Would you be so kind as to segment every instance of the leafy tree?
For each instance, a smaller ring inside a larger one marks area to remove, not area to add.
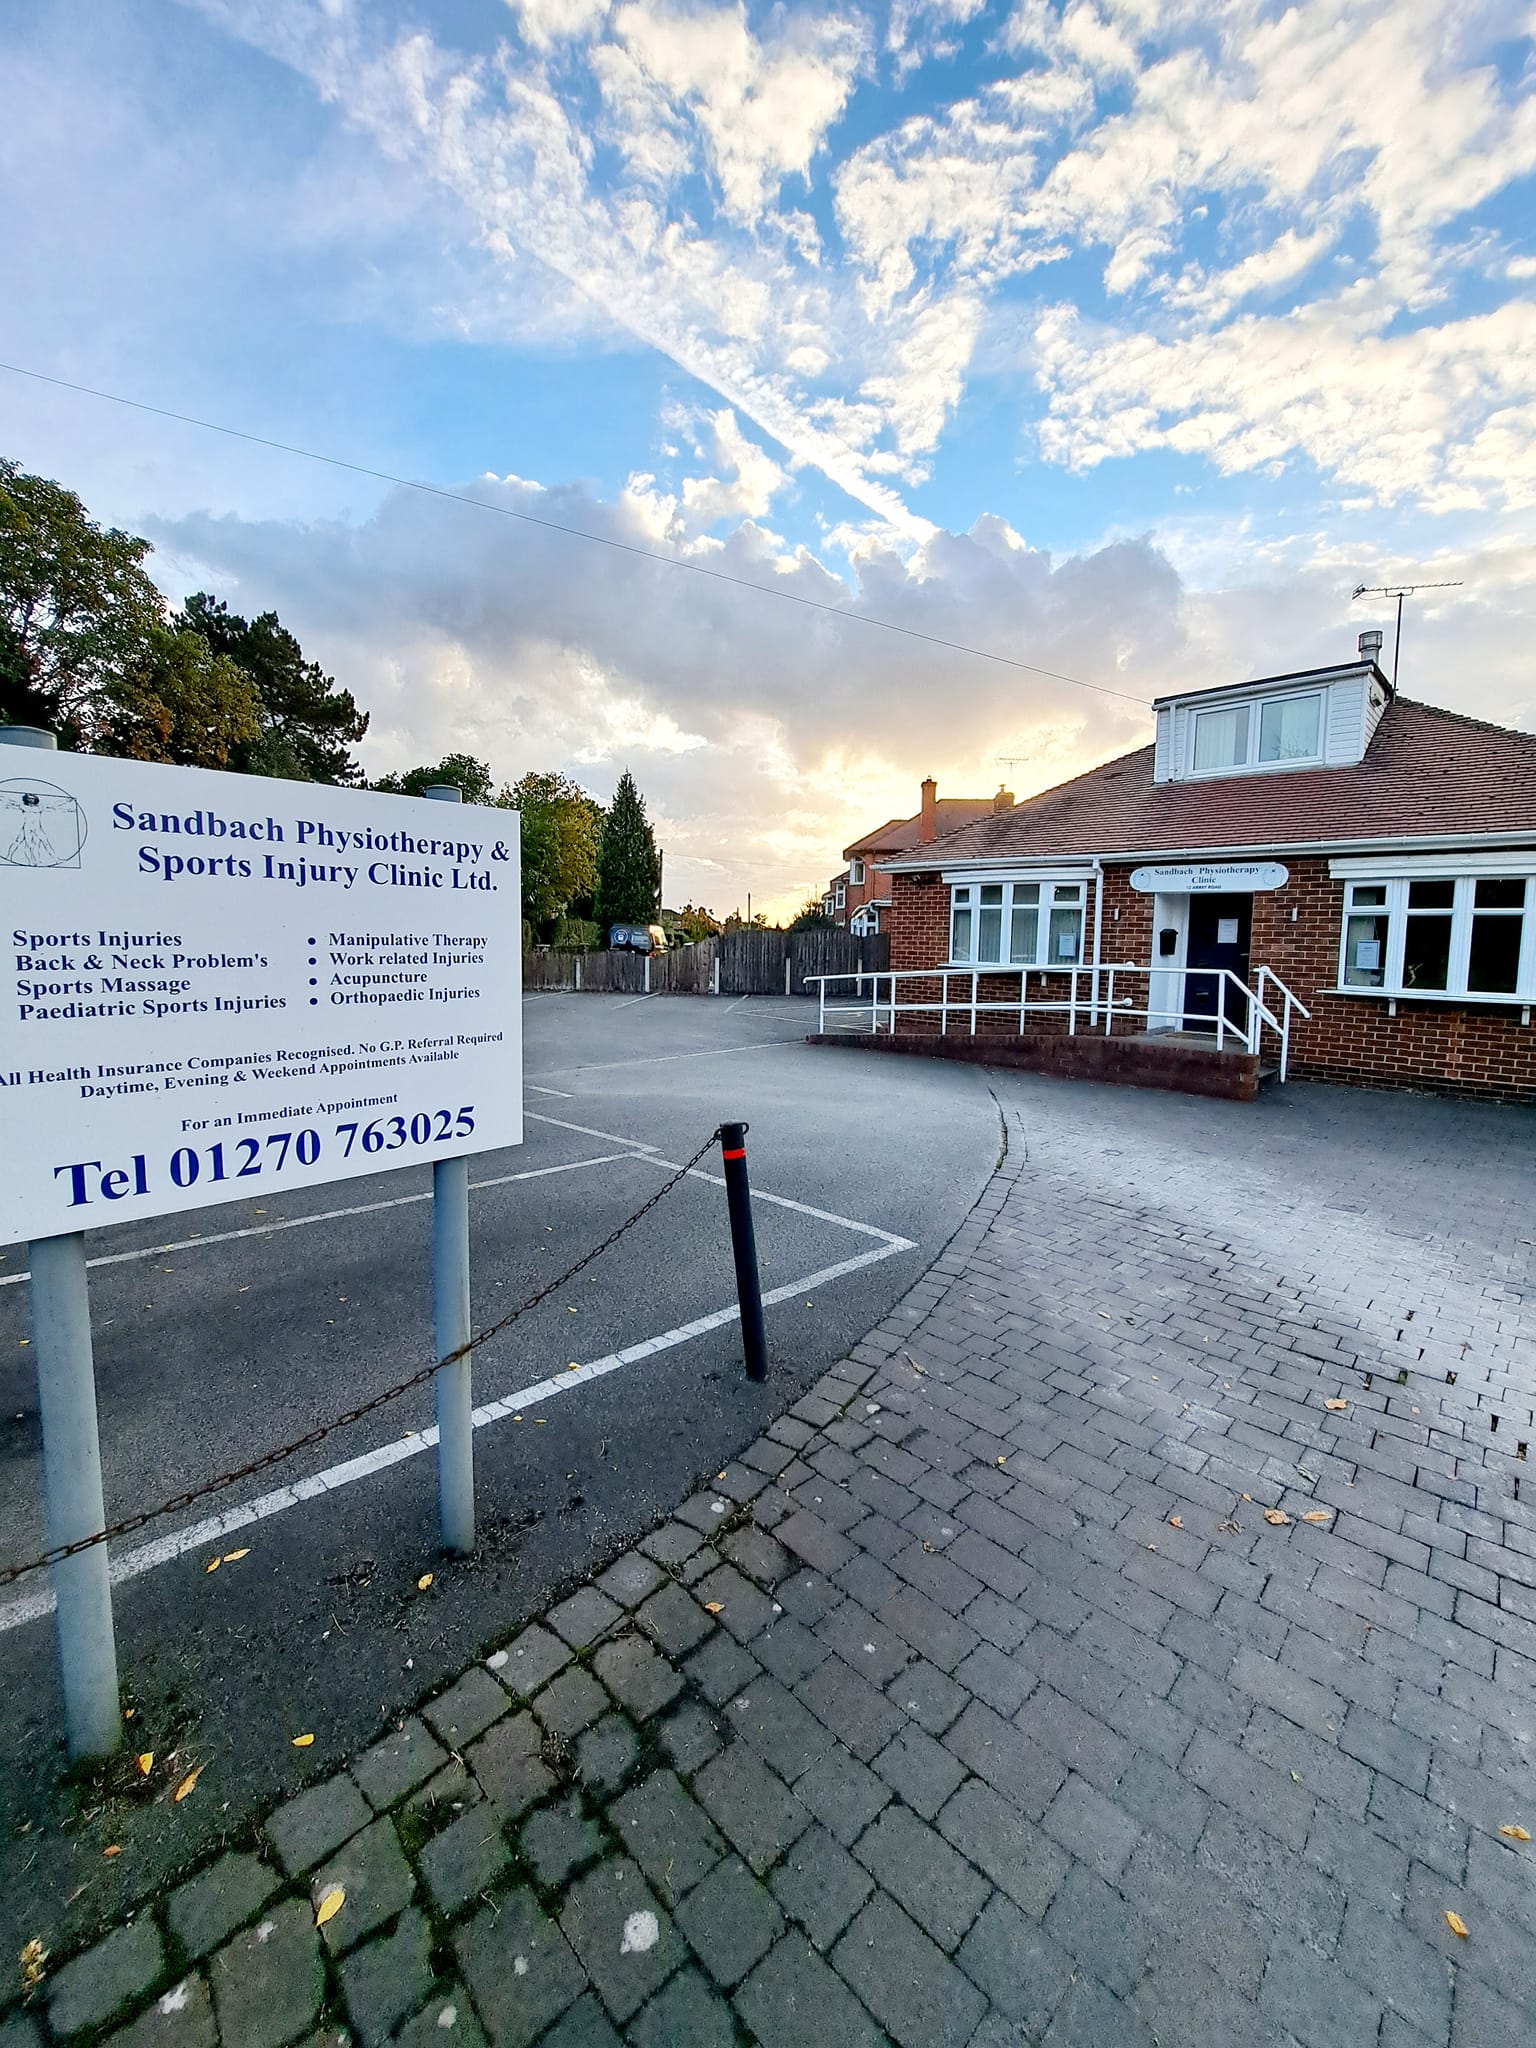
[[[837,921],[826,913],[821,896],[813,895],[808,897],[788,928],[794,932],[834,926]]]
[[[619,780],[613,801],[604,819],[599,854],[596,908],[598,922],[605,930],[617,923],[647,923],[655,919],[659,905],[661,877],[659,857],[644,802],[627,768]]]
[[[537,931],[566,916],[589,917],[598,887],[599,848],[604,828],[603,808],[572,780],[558,772],[528,772],[503,797],[521,816],[523,911]]]
[[[725,918],[722,929],[726,932],[733,932],[747,930],[767,930],[771,928],[766,914],[759,912],[753,913],[750,919],[745,918],[739,908]]]
[[[142,566],[150,543],[118,529],[103,529],[89,518],[79,497],[56,482],[24,472],[14,460],[0,460],[0,720],[53,728],[65,747],[93,747],[103,736],[115,685],[129,669],[149,657],[151,636],[164,620],[163,600]]]
[[[462,802],[486,806],[493,803],[491,774],[488,765],[465,753],[449,753],[434,767],[423,766],[383,776],[370,785],[376,791],[420,797],[430,787],[438,785],[455,785],[461,790]]]
[[[215,654],[197,632],[158,623],[113,685],[111,699],[93,736],[95,750],[133,759],[220,769],[228,767],[233,753],[259,735],[259,699],[248,674],[226,656]]]
[[[330,784],[356,784],[362,778],[349,749],[367,733],[368,714],[359,712],[354,699],[313,661],[307,661],[297,640],[270,610],[250,621],[230,611],[226,604],[203,592],[188,599],[181,622],[202,635],[215,652],[230,657],[250,676],[260,699],[259,732],[236,749],[230,765],[245,772]]]
[[[686,903],[676,915],[677,928],[681,937],[688,943],[696,943],[719,934],[721,927],[720,921],[705,907]]]

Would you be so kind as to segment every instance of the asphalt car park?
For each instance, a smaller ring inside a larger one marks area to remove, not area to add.
[[[208,1824],[223,1829],[355,1745],[508,1626],[639,1533],[732,1454],[865,1332],[935,1257],[981,1188],[998,1151],[998,1113],[982,1074],[938,1067],[911,1072],[803,1044],[812,1009],[805,1001],[532,995],[525,1001],[525,1144],[472,1163],[473,1319],[488,1326],[626,1221],[726,1118],[746,1121],[771,1358],[764,1386],[744,1379],[718,1147],[587,1270],[474,1356],[479,1547],[473,1560],[447,1560],[438,1551],[430,1387],[423,1387],[291,1458],[114,1544],[115,1608],[123,1686],[145,1740],[220,1759],[221,1811],[144,1810],[137,1853],[147,1876],[192,1854]],[[430,1177],[419,1167],[127,1227],[88,1240],[107,1511],[113,1521],[256,1459],[418,1370],[430,1339]],[[59,1825],[60,1712],[47,1581],[41,1574],[0,1592],[0,1649],[10,1681],[0,1702],[1,1826],[40,1860],[31,1882],[64,1885],[71,1862]],[[0,1258],[0,1564],[42,1548],[40,1444],[29,1351],[24,1246]],[[317,1737],[296,1756],[294,1732]]]

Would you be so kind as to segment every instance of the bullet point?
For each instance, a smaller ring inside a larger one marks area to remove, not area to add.
[[[311,1006],[317,1006],[318,998],[311,997],[309,1000]]]

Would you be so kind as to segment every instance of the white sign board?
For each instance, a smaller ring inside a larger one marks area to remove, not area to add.
[[[0,1015],[0,1244],[103,1226],[517,1144],[522,1138],[519,820],[507,811],[231,774],[0,747],[0,934],[6,955]]]
[[[1131,888],[1139,893],[1237,893],[1274,891],[1286,885],[1289,879],[1288,869],[1279,862],[1236,862],[1139,867],[1131,872]]]

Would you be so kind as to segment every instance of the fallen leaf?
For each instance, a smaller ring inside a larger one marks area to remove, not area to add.
[[[291,1746],[298,1748],[306,1748],[314,1745],[315,1737],[313,1733],[303,1733],[291,1739]]]
[[[210,1574],[218,1569],[222,1561],[221,1556],[215,1556],[206,1563],[205,1568],[205,1572]]]
[[[345,1889],[339,1886],[327,1892],[318,1905],[315,1917],[315,1927],[322,1927],[340,1911],[345,1902]]]
[[[142,1775],[148,1777],[153,1765],[155,1755],[151,1752],[146,1752],[138,1755],[136,1759],[137,1767]]]
[[[1445,1913],[1445,1919],[1453,1934],[1462,1939],[1468,1939],[1468,1929],[1465,1923],[1457,1913],[1448,1909]]]
[[[1182,1530],[1183,1526],[1182,1518],[1177,1515],[1173,1515],[1167,1518],[1170,1527]]]
[[[1348,1401],[1341,1397],[1332,1397],[1326,1399],[1324,1404],[1326,1409],[1336,1412],[1345,1411],[1348,1406]]]
[[[1499,1832],[1502,1836],[1508,1839],[1523,1842],[1528,1842],[1532,1839],[1529,1830],[1518,1824],[1505,1824],[1500,1827]]]
[[[112,1844],[105,1847],[103,1851],[104,1858],[114,1858],[121,1854],[121,1846],[117,1844]]]
[[[934,1554],[934,1546],[929,1540],[923,1539],[921,1546],[923,1550],[926,1554]]]
[[[1252,1498],[1251,1494],[1244,1492],[1241,1497],[1245,1502],[1251,1502]]]
[[[123,1718],[126,1721],[133,1719],[136,1712],[135,1708],[130,1707],[124,1710]]]
[[[200,1764],[187,1774],[176,1787],[173,1796],[173,1803],[180,1803],[193,1792],[204,1767]]]
[[[19,1960],[20,1987],[24,1995],[29,1995],[37,1989],[43,1980],[49,1953],[39,1939],[34,1937],[21,1948]]]
[[[575,1373],[581,1369],[579,1362],[571,1361],[566,1369]]]
[[[1006,1466],[1006,1458],[1000,1455],[996,1460],[996,1464],[1000,1467]]]
[[[1332,1519],[1332,1511],[1322,1510],[1312,1510],[1304,1513],[1301,1517],[1302,1521],[1310,1523],[1325,1523]]]
[[[1277,1508],[1264,1508],[1263,1513],[1266,1522],[1275,1526],[1289,1525],[1290,1518],[1286,1512]]]
[[[244,1547],[224,1554],[223,1561],[228,1562],[238,1561],[249,1555],[249,1547]]]
[[[416,1582],[418,1591],[425,1591],[434,1583],[434,1573],[428,1572],[421,1575]]]
[[[705,1602],[705,1611],[712,1614],[717,1614],[723,1611],[723,1602]]]

